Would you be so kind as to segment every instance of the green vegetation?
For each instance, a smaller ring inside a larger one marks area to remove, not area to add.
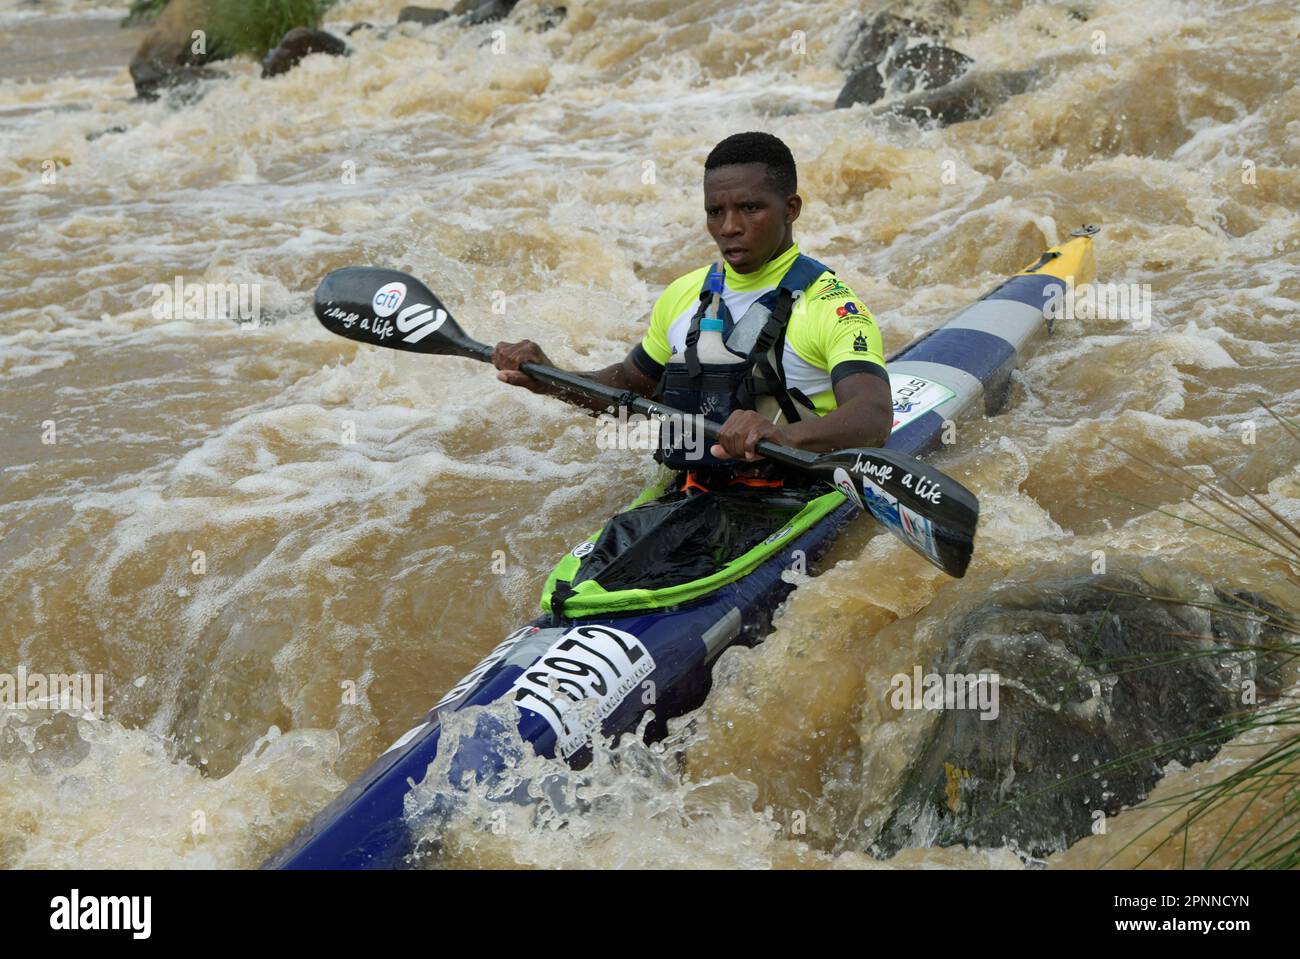
[[[320,0],[212,0],[212,11],[209,19],[211,40],[210,50],[220,58],[244,54],[259,58],[278,45],[285,34],[295,27],[317,28],[328,5]]]
[[[210,11],[206,25],[209,35],[209,52],[213,60],[244,54],[259,58],[278,45],[285,33],[296,27],[318,27],[325,13],[337,0],[207,0]],[[133,0],[128,15],[122,22],[123,26],[151,23],[158,18],[168,0]]]
[[[157,19],[168,0],[133,0],[128,13],[121,23],[123,27],[139,25],[150,23]]]

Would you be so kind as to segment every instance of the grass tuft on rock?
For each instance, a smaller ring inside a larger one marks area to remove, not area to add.
[[[258,59],[277,46],[288,31],[297,27],[318,28],[328,3],[319,0],[212,0],[212,10],[210,15],[211,49],[226,57],[244,54]]]
[[[318,28],[324,14],[337,0],[208,0],[206,28],[210,59],[222,59],[243,54],[259,59],[278,45],[287,32],[296,27]],[[168,0],[134,0],[127,15],[122,22],[123,27],[152,23],[159,18]]]
[[[1109,857],[1107,863],[1141,839],[1156,839],[1136,864],[1140,866],[1162,849],[1179,849],[1184,868],[1268,869],[1291,870],[1300,868],[1300,703],[1285,691],[1275,703],[1231,717],[1225,728],[1206,730],[1207,735],[1229,731],[1235,737],[1256,729],[1270,735],[1263,750],[1221,780],[1190,789],[1152,804],[1168,811]],[[1293,586],[1300,585],[1300,528],[1229,475],[1216,472],[1210,483],[1181,467],[1170,469],[1125,451],[1159,480],[1172,481],[1190,490],[1197,517],[1155,508],[1190,525],[1254,547],[1261,561]],[[1252,618],[1286,637],[1280,644],[1259,650],[1292,662],[1300,653],[1300,618],[1292,611],[1239,598],[1237,615]],[[1193,852],[1192,829],[1209,819],[1231,816],[1230,825],[1208,853]],[[1300,442],[1300,426],[1265,404],[1265,409],[1292,439]],[[1206,608],[1217,605],[1183,601],[1173,597],[1157,597],[1159,601]],[[1213,648],[1209,654],[1227,651]]]

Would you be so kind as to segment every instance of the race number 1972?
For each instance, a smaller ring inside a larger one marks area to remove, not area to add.
[[[599,625],[582,625],[566,632],[516,680],[512,687],[511,698],[518,706],[542,716],[556,733],[558,753],[567,757],[584,745],[594,729],[618,707],[632,690],[655,669],[655,663],[649,652],[635,636],[623,631]]]

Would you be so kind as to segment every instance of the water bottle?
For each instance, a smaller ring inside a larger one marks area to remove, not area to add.
[[[689,377],[683,353],[672,356],[667,366],[663,396],[665,404],[689,411],[692,415],[672,430],[660,428],[660,462],[675,470],[713,470],[730,468],[731,464],[713,457],[709,451],[711,444],[695,424],[695,416],[700,415],[718,424],[724,423],[735,406],[734,389],[746,370],[746,359],[727,350],[723,338],[724,322],[720,315],[724,285],[724,272],[719,269],[709,273],[708,286],[711,298],[699,323],[699,332],[695,347],[702,377],[697,380]]]
[[[697,356],[701,364],[719,364],[730,365],[744,363],[744,359],[726,349],[723,337],[724,323],[719,315],[724,287],[724,271],[720,268],[715,268],[709,275],[709,288],[712,295],[710,304],[700,322],[700,333],[697,343]]]

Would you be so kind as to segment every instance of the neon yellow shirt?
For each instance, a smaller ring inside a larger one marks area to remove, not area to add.
[[[827,270],[795,301],[787,328],[782,360],[787,389],[797,389],[809,398],[820,415],[836,408],[833,386],[842,376],[863,372],[886,377],[880,332],[872,314],[847,285]],[[653,309],[650,326],[640,345],[648,359],[662,368],[674,354],[684,352],[686,338],[709,268],[705,267],[674,280],[659,297]],[[726,263],[724,300],[733,318],[739,319],[753,303],[776,286],[801,252],[796,244],[752,274],[738,274]],[[658,370],[642,370],[657,376]]]

